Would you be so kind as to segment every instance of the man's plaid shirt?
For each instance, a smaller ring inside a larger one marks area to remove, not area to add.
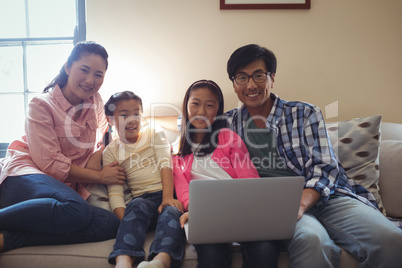
[[[333,194],[353,197],[370,206],[378,207],[377,203],[373,195],[366,189],[347,176],[345,171],[339,162],[338,158],[331,145],[326,129],[322,114],[319,108],[313,105],[307,103],[294,101],[288,102],[281,99],[276,95],[271,93],[271,97],[274,101],[273,107],[266,121],[266,126],[274,131],[276,136],[277,148],[277,152],[285,161],[289,169],[297,175],[305,177],[305,188],[313,188],[321,194],[321,199],[319,204],[325,203],[329,198]],[[250,116],[247,109],[244,105],[240,108],[236,108],[226,113],[228,120],[228,127],[240,135],[244,142],[246,142],[244,131]]]

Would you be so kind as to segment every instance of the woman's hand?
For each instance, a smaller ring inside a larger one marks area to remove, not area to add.
[[[104,166],[103,168],[100,172],[100,177],[101,183],[108,185],[113,184],[124,184],[126,178],[125,177],[125,173],[123,168],[119,166],[118,165],[118,161],[117,161]]]
[[[175,199],[166,199],[168,200],[163,200],[161,204],[158,209],[158,212],[161,213],[164,207],[168,206],[172,206],[177,208],[181,213],[185,212],[184,206],[183,205],[179,200]]]
[[[188,222],[188,218],[189,216],[188,212],[185,212],[180,218],[180,222],[181,228],[184,228],[184,224]]]

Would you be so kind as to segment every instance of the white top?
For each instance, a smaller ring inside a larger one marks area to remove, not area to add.
[[[192,180],[197,179],[207,179],[224,180],[231,179],[233,178],[212,159],[212,153],[205,156],[199,157],[198,157],[194,155],[194,158],[190,175]]]
[[[119,139],[112,141],[107,147],[103,153],[103,164],[106,165],[115,161],[119,161],[119,165],[124,168],[128,185],[131,190],[133,198],[148,193],[156,192],[162,190],[161,173],[161,169],[165,167],[172,168],[170,148],[170,145],[163,131],[157,131],[146,126],[142,126],[139,139],[136,143],[130,144],[125,144]],[[123,185],[108,185],[109,200],[112,211],[118,207],[125,207]]]

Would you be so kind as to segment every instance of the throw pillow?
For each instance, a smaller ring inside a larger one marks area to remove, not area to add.
[[[338,157],[348,176],[371,192],[375,197],[381,212],[385,215],[385,210],[379,192],[379,152],[381,115],[377,115],[369,117],[357,118],[345,121],[327,124],[327,130],[333,147]]]

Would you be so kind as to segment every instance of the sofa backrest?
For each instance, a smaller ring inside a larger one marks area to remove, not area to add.
[[[402,124],[386,122],[382,122],[381,125],[381,140],[398,140],[402,141]]]
[[[402,148],[402,124],[383,122],[381,125],[381,132],[380,155],[379,161],[380,165],[380,174],[379,183],[381,199],[386,210],[387,217],[399,218],[402,220]]]

